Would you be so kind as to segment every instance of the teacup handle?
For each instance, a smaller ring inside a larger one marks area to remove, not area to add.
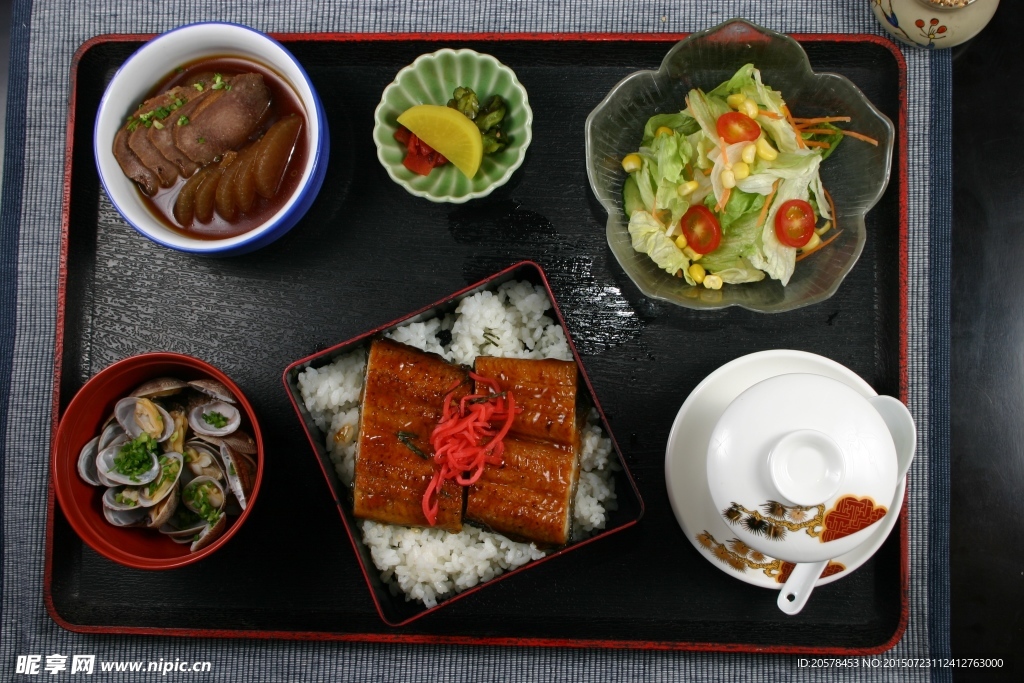
[[[781,589],[777,603],[780,610],[790,616],[798,614],[802,610],[810,596],[815,584],[830,561],[825,560],[820,562],[796,564],[787,581]]]
[[[902,481],[910,467],[916,451],[916,428],[912,417],[906,406],[899,400],[890,396],[879,395],[869,398],[870,402],[883,419],[892,436],[897,456],[898,469],[897,482]]]

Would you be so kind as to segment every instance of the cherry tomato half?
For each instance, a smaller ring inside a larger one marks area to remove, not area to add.
[[[722,234],[720,224],[718,220],[709,209],[699,204],[690,207],[680,220],[680,226],[690,248],[696,253],[705,254],[712,252],[719,246]]]
[[[816,218],[813,209],[808,202],[798,199],[791,199],[781,205],[775,217],[775,229],[776,235],[780,242],[791,247],[800,248],[806,245],[810,240],[815,228]]]
[[[761,127],[756,121],[745,114],[740,112],[730,112],[720,116],[717,121],[716,126],[718,134],[729,144],[734,144],[740,142],[752,142],[757,140],[761,133]]]

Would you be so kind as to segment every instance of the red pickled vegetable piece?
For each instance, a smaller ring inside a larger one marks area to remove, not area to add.
[[[412,134],[408,129],[403,126],[399,126],[395,132],[393,136],[395,140],[404,145],[408,143],[409,139]]]
[[[494,380],[482,377],[471,372],[469,377],[488,387],[489,393],[473,394],[463,397],[456,408],[453,398],[457,384],[452,387],[445,398],[442,417],[430,438],[434,451],[433,461],[439,466],[424,494],[422,508],[429,524],[435,525],[438,509],[437,494],[446,479],[453,479],[462,486],[472,485],[480,479],[487,464],[501,465],[504,448],[503,439],[510,429],[516,413],[522,411],[516,407],[512,392],[499,392],[499,387]]]
[[[411,171],[424,176],[429,175],[434,166],[427,157],[410,152],[403,158],[403,165]]]

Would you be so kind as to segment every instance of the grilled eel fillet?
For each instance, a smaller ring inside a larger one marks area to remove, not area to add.
[[[434,455],[429,436],[441,418],[444,397],[455,383],[459,383],[456,399],[469,393],[468,375],[462,368],[448,363],[438,356],[386,339],[377,339],[370,345],[359,431],[359,446],[354,479],[354,516],[380,522],[408,526],[429,526],[421,508],[423,496],[437,468],[430,459]],[[436,527],[452,532],[461,531],[464,489],[451,479],[443,483],[438,496],[439,506]]]
[[[579,471],[578,458],[582,410],[578,410],[578,371],[575,363],[555,360],[529,360],[477,357],[476,374],[496,380],[502,391],[512,391],[516,402],[524,411],[514,419],[509,435],[504,438],[505,447],[502,467],[487,466],[479,480],[468,489],[465,518],[512,537],[530,540],[543,545],[562,545],[569,542],[572,502]]]

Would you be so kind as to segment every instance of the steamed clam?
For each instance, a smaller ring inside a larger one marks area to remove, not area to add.
[[[228,517],[244,511],[251,493],[257,467],[248,454],[256,453],[256,442],[242,428],[242,416],[233,394],[222,383],[204,379],[187,382],[169,376],[147,381],[116,403],[113,415],[104,424],[99,434],[82,447],[76,467],[82,480],[95,487],[106,487],[100,502],[104,517],[114,527],[150,527],[196,551],[215,541],[227,529]]]
[[[235,432],[240,425],[241,417],[239,410],[232,405],[222,401],[214,401],[194,406],[188,415],[188,424],[197,434],[208,436],[223,437]]]

